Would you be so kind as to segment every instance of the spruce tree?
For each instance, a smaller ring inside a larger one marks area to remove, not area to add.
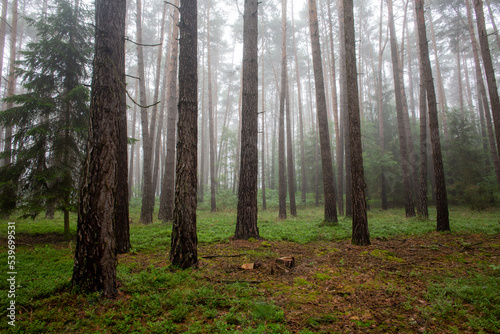
[[[65,233],[69,233],[69,212],[74,210],[87,133],[87,125],[89,102],[89,90],[85,85],[89,77],[87,71],[92,51],[92,29],[87,19],[89,13],[81,8],[76,13],[69,1],[62,0],[57,3],[57,10],[49,16],[27,19],[28,24],[37,30],[37,37],[35,41],[28,44],[26,50],[21,51],[21,58],[18,62],[17,75],[21,78],[25,93],[8,97],[5,101],[13,103],[14,107],[0,113],[0,124],[15,128],[12,140],[14,149],[8,153],[15,157],[10,164],[3,166],[0,170],[0,189],[4,189],[1,185],[7,183],[15,183],[15,192],[5,193],[1,190],[1,210],[6,214],[11,213],[17,207],[26,216],[34,217],[49,206],[54,205],[65,213]]]

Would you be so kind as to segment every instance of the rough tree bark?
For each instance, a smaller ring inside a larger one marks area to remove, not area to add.
[[[430,63],[427,38],[425,24],[423,5],[423,0],[415,0],[415,7],[417,19],[419,42],[419,49],[422,67],[425,78],[425,83],[427,98],[432,149],[434,172],[436,187],[437,231],[449,231],[450,229],[445,179],[442,159],[437,111],[436,98]]]
[[[427,99],[425,83],[425,75],[420,55],[418,55],[419,71],[419,102],[420,124],[420,171],[419,180],[420,184],[418,193],[419,199],[417,202],[417,215],[421,218],[428,219],[429,216],[428,211],[427,186],[428,176],[428,160],[427,137],[428,135],[427,130],[428,126],[427,109]],[[417,21],[415,7],[414,8],[414,19],[415,30],[418,31]],[[417,40],[418,42],[418,35]]]
[[[236,239],[240,239],[259,238],[259,231],[257,225],[257,211],[258,153],[258,0],[245,0],[244,10],[243,49],[243,81],[245,85],[243,89],[242,102],[241,152],[241,163],[238,193],[237,218],[235,236]]]
[[[366,187],[364,176],[363,160],[362,155],[361,128],[358,93],[356,61],[355,40],[353,5],[353,0],[344,0],[344,14],[345,62],[347,85],[347,89],[348,109],[351,156],[352,197],[353,205],[352,242],[353,244],[362,246],[370,244],[367,216]]]
[[[116,279],[116,267],[117,263],[115,233],[116,196],[117,189],[120,142],[120,115],[125,104],[125,24],[126,0],[96,0],[96,31],[91,98],[88,148],[80,197],[76,247],[72,281],[72,285],[88,293],[98,291],[109,297],[115,296],[117,292]]]
[[[170,260],[172,264],[181,268],[196,266],[198,262],[197,249],[196,215],[197,199],[197,126],[198,106],[197,25],[197,0],[181,0],[180,5],[180,18],[179,27],[180,31],[179,48],[179,93],[177,134],[178,132],[174,217],[171,241]]]
[[[118,118],[119,135],[119,139],[117,171],[117,185],[115,223],[116,245],[118,255],[126,253],[130,250],[131,245],[130,240],[129,219],[128,167],[127,144],[128,146],[127,123],[127,111],[126,94],[120,95],[121,101]],[[125,83],[125,72],[123,71],[122,77],[122,82]]]

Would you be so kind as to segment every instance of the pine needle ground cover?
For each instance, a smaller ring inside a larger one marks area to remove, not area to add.
[[[452,233],[435,233],[435,220],[404,219],[402,210],[370,211],[369,218],[372,245],[363,248],[349,244],[351,220],[345,219],[335,226],[322,223],[323,210],[314,208],[301,208],[297,217],[278,221],[276,211],[260,211],[259,228],[263,240],[232,241],[236,212],[231,210],[215,213],[199,210],[198,224],[200,268],[182,271],[171,267],[168,261],[171,225],[158,222],[149,225],[131,224],[132,252],[119,256],[118,272],[120,295],[114,300],[102,299],[98,294],[80,295],[71,290],[69,282],[73,266],[74,241],[64,238],[62,215],[52,220],[16,220],[17,306],[16,327],[7,326],[6,307],[2,307],[0,331],[25,333],[259,333],[495,333],[500,331],[500,210],[492,209],[479,212],[457,207],[450,209]],[[3,272],[7,273],[7,222],[0,222],[0,261],[5,264]],[[295,267],[287,268],[276,264],[275,259],[284,256],[295,257]],[[2,306],[7,305],[7,281],[3,278],[0,282]],[[138,215],[132,207],[131,218],[138,222]],[[255,264],[251,270],[240,269],[245,264]]]

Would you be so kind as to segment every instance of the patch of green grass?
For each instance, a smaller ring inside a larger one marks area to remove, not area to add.
[[[500,332],[500,275],[489,276],[479,275],[474,275],[469,278],[444,278],[442,282],[430,285],[428,289],[427,298],[431,304],[423,310],[430,317],[438,317],[449,322],[464,320],[476,331],[481,331],[486,330],[494,332]],[[467,312],[468,307],[474,308],[475,312]]]
[[[282,322],[284,319],[284,311],[280,308],[272,303],[262,302],[258,302],[253,305],[252,315],[254,319],[260,320],[264,320],[274,322]]]
[[[374,249],[369,254],[374,257],[388,261],[396,262],[400,263],[405,261],[404,260],[395,256],[395,254],[386,250]],[[360,254],[368,254],[368,252],[363,252]]]

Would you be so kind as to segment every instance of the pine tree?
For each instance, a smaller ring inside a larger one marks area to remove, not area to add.
[[[87,292],[102,292],[105,296],[114,297],[117,292],[116,270],[117,256],[115,229],[116,202],[119,176],[118,170],[120,143],[120,116],[125,103],[125,26],[126,0],[96,0],[96,29],[90,113],[90,124],[87,154],[80,196],[76,250],[72,281],[73,286]]]

